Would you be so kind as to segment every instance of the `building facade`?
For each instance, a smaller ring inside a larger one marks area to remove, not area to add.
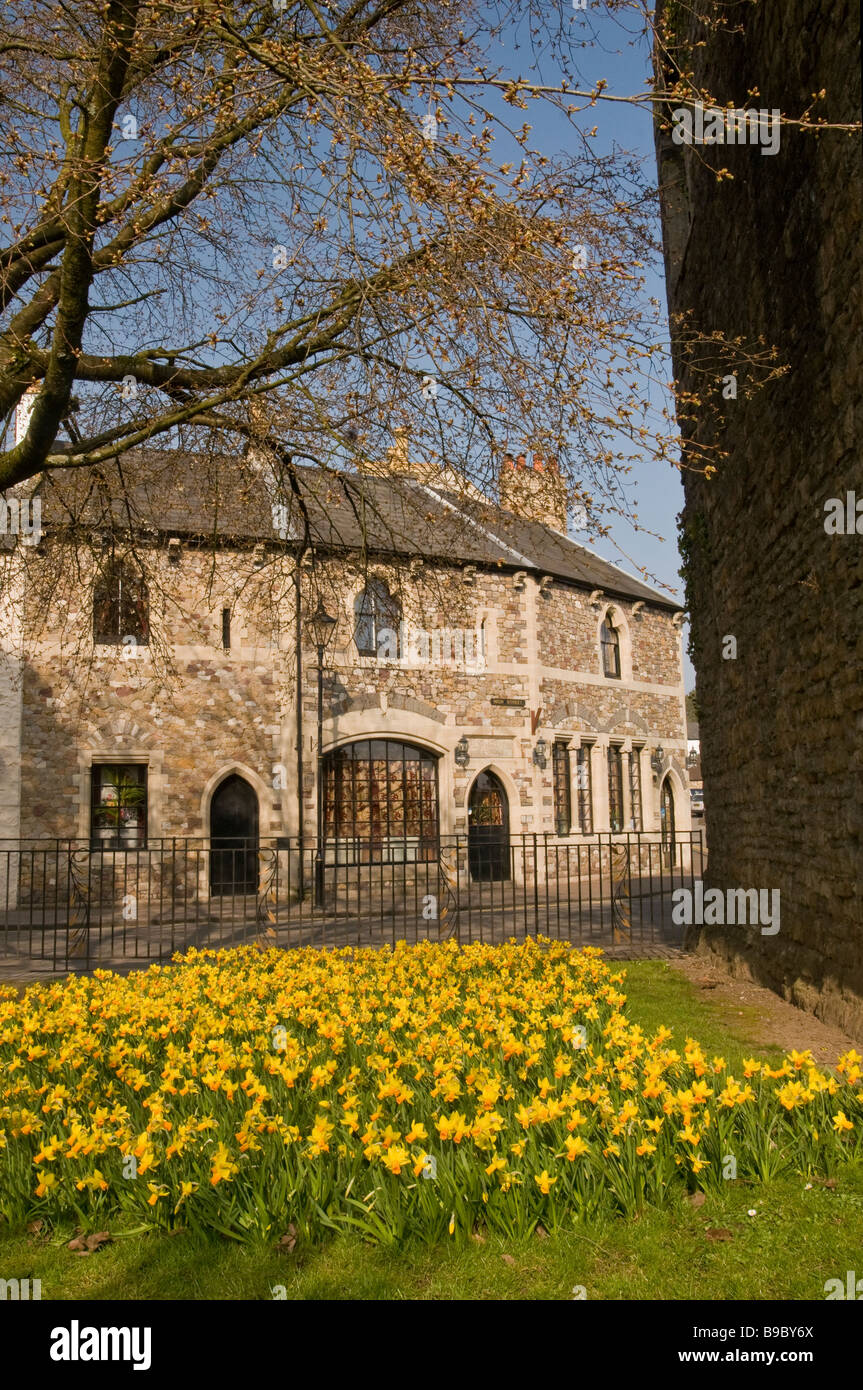
[[[29,842],[56,836],[119,855],[170,838],[285,838],[313,845],[320,824],[330,853],[384,862],[433,854],[438,839],[486,825],[504,834],[538,833],[569,843],[604,833],[690,828],[679,606],[533,517],[519,517],[472,494],[461,497],[410,476],[327,476],[300,469],[301,504],[280,502],[261,471],[216,542],[193,485],[177,486],[181,462],[167,454],[146,460],[155,484],[139,493],[136,537],[118,527],[114,511],[97,511],[80,477],[64,492],[43,488],[43,535],[39,545],[15,550],[17,590],[7,585],[4,631],[1,837]],[[322,607],[331,620],[323,651],[319,711],[318,649],[313,617]],[[79,545],[72,563],[71,520]]]

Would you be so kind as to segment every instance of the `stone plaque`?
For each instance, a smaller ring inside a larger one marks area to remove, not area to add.
[[[513,743],[511,738],[490,736],[476,738],[472,737],[468,739],[471,762],[476,758],[495,758],[508,759],[513,757]]]

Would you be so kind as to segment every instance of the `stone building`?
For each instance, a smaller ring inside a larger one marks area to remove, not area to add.
[[[96,850],[129,851],[173,837],[286,837],[312,845],[318,828],[318,675],[314,615],[321,605],[333,621],[322,658],[322,821],[329,852],[387,861],[433,853],[437,837],[491,826],[500,837],[538,832],[569,842],[608,832],[690,828],[679,605],[566,537],[555,483],[551,504],[558,531],[537,518],[539,466],[505,464],[510,507],[520,477],[528,483],[527,517],[502,508],[451,474],[434,476],[406,459],[390,460],[389,477],[292,468],[288,486],[264,456],[211,462],[165,451],[128,460],[136,526],[128,528],[116,473],[46,475],[41,482],[42,539],[12,552],[18,566],[5,591],[1,836],[19,840],[72,836]],[[228,892],[231,884],[210,882],[210,892]]]
[[[684,550],[698,695],[704,790],[710,829],[709,885],[780,890],[782,928],[774,935],[738,926],[705,931],[703,942],[738,970],[848,1030],[863,1028],[863,792],[863,532],[860,453],[863,436],[863,172],[860,131],[801,132],[792,123],[781,125],[778,147],[765,153],[757,144],[675,142],[673,111],[661,108],[657,139],[669,308],[707,341],[715,331],[743,345],[721,365],[707,384],[677,337],[675,371],[683,392],[699,392],[705,405],[687,427],[690,447],[721,449],[716,477],[685,473]],[[722,108],[777,110],[793,118],[809,108],[832,124],[861,121],[860,12],[856,0],[785,0],[737,7],[731,25],[709,25],[728,7],[660,4],[658,18],[673,21],[669,43],[657,57],[662,85],[684,72],[690,91],[707,91]],[[747,356],[761,337],[785,373],[750,392],[757,374]]]

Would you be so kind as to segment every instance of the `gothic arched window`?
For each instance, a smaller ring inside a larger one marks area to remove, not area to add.
[[[129,638],[138,645],[149,645],[149,616],[147,587],[140,573],[129,562],[112,560],[103,569],[95,584],[93,603],[94,643],[120,645]]]
[[[370,579],[355,601],[355,639],[358,652],[362,655],[395,658],[399,656],[399,632],[402,614],[398,600],[391,595],[387,586],[381,579]]]
[[[601,626],[600,634],[602,654],[603,674],[608,678],[621,678],[620,645],[618,630],[612,624],[610,614],[607,614]]]

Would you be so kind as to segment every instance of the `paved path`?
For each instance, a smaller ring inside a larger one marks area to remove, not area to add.
[[[269,924],[260,924],[252,911],[242,918],[208,916],[198,922],[166,923],[134,928],[124,923],[105,923],[91,930],[89,944],[81,933],[44,930],[31,939],[26,932],[6,932],[5,952],[0,938],[0,980],[21,985],[64,977],[68,973],[88,973],[97,968],[123,973],[170,961],[174,952],[190,949],[219,949],[253,942],[285,948],[308,946],[318,948],[387,947],[402,939],[411,942],[457,938],[463,945],[480,940],[493,944],[537,934],[570,942],[575,946],[598,946],[614,959],[669,958],[681,954],[682,930],[670,921],[670,903],[667,894],[639,905],[629,932],[612,923],[610,904],[594,904],[593,911],[565,911],[565,904],[552,904],[548,910],[526,912],[524,902],[513,909],[485,907],[465,909],[441,923],[418,919],[414,913],[394,912],[389,920],[370,922],[347,912],[341,917],[322,916],[294,906],[291,912]]]

